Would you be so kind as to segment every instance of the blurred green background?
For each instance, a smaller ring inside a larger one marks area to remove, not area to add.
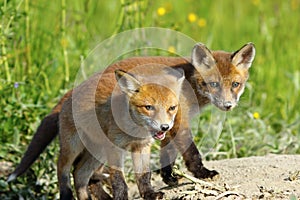
[[[198,129],[194,131],[196,142],[205,159],[217,159],[258,155],[264,155],[269,153],[288,154],[300,153],[299,143],[300,139],[300,58],[299,54],[300,50],[300,0],[247,0],[243,1],[225,0],[180,0],[176,1],[124,0],[101,1],[97,0],[57,0],[53,1],[31,0],[5,0],[0,2],[0,67],[0,104],[1,108],[0,123],[0,162],[17,165],[41,119],[47,114],[65,92],[72,87],[72,82],[80,65],[80,61],[86,57],[93,45],[108,38],[115,33],[139,27],[162,27],[177,30],[198,41],[206,44],[210,49],[217,50],[235,51],[249,41],[255,43],[257,55],[251,69],[251,76],[239,105],[234,111],[224,114],[210,106],[204,110],[200,117]],[[21,196],[28,199],[57,199],[57,181],[55,172],[58,148],[58,142],[54,142],[26,174],[10,185],[6,183],[6,173],[0,171],[0,199],[14,199]],[[224,121],[222,132],[218,127],[218,120]],[[8,166],[8,172],[13,169]],[[213,134],[215,130],[219,134]]]

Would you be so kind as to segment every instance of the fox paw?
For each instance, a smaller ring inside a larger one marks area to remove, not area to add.
[[[219,175],[219,173],[215,170],[210,170],[204,167],[202,167],[201,170],[197,171],[194,175],[196,178],[205,179],[216,179]]]
[[[163,176],[163,182],[167,184],[169,186],[173,186],[178,185],[178,178],[171,175],[172,176]]]
[[[160,173],[164,183],[165,183],[169,186],[173,186],[178,185],[178,179],[180,179],[180,177],[175,174],[172,173],[172,169],[173,165],[169,165],[161,169]]]
[[[163,199],[163,197],[164,193],[162,192],[149,192],[145,194],[144,197],[145,200],[154,200]]]

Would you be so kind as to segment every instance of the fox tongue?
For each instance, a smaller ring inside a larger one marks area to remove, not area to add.
[[[155,139],[162,140],[165,138],[165,132],[160,132],[162,131],[158,132],[154,135],[154,137]]]

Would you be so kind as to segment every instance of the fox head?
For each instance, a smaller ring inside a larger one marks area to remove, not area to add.
[[[153,83],[149,83],[143,84],[138,80],[131,74],[121,70],[116,70],[115,73],[118,84],[122,91],[127,95],[129,103],[129,112],[133,121],[137,124],[144,127],[151,135],[154,139],[163,140],[165,137],[165,133],[173,127],[175,117],[178,111],[179,105],[179,101],[178,101],[182,84],[185,78],[183,71],[180,77],[174,77],[169,80],[174,83],[167,87],[166,86]]]
[[[192,63],[196,70],[194,77],[195,85],[197,89],[197,92],[206,97],[217,107],[222,110],[226,111],[230,110],[236,106],[244,90],[246,81],[247,81],[249,75],[248,71],[254,59],[255,55],[255,48],[253,44],[249,43],[245,45],[240,49],[233,53],[231,53],[220,51],[215,51],[211,52],[205,45],[199,43],[194,46],[192,53]]]

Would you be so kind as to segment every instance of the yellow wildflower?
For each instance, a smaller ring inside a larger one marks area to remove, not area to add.
[[[259,119],[260,118],[260,114],[258,112],[254,112],[253,115],[254,120],[255,119]]]
[[[62,38],[60,41],[62,47],[66,48],[68,46],[68,42],[66,38]]]
[[[168,48],[168,52],[173,53],[173,55],[176,51],[175,47],[173,46],[169,46]]]
[[[206,19],[202,18],[201,17],[198,21],[198,26],[202,28],[203,27],[205,27],[207,23]]]
[[[291,2],[291,6],[292,10],[297,10],[297,9],[299,5],[299,1],[297,0],[292,0]]]
[[[192,23],[196,21],[197,19],[197,15],[194,13],[189,13],[188,17],[188,21]]]
[[[166,14],[166,9],[163,7],[159,7],[157,10],[157,14],[160,16],[162,16]]]
[[[258,6],[260,4],[260,0],[252,0],[252,4],[256,6]]]

